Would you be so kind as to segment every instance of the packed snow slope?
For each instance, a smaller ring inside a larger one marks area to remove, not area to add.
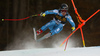
[[[65,52],[63,49],[64,48],[43,48],[39,49],[41,48],[37,49],[33,49],[23,50],[16,50],[4,51],[0,51],[0,56],[100,56],[100,47],[83,47],[81,48],[67,48]]]

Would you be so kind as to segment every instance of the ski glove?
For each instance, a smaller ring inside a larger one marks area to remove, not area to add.
[[[41,16],[45,17],[46,14],[44,13],[40,13],[40,17]]]
[[[71,31],[75,31],[75,27],[70,28],[73,30]]]

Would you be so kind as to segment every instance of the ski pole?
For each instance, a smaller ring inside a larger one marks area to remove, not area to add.
[[[40,16],[40,14],[34,14],[36,15],[32,15],[25,18],[17,19],[2,19],[2,21],[19,21],[27,19],[31,17],[38,16]]]
[[[66,48],[68,43],[68,39],[67,39],[64,51],[66,51]]]

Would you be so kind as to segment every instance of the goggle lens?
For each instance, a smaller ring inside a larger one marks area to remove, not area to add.
[[[67,12],[67,10],[61,10],[61,12]]]

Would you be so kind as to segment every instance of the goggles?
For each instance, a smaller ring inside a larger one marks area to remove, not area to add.
[[[67,12],[67,10],[61,10],[61,12]]]

